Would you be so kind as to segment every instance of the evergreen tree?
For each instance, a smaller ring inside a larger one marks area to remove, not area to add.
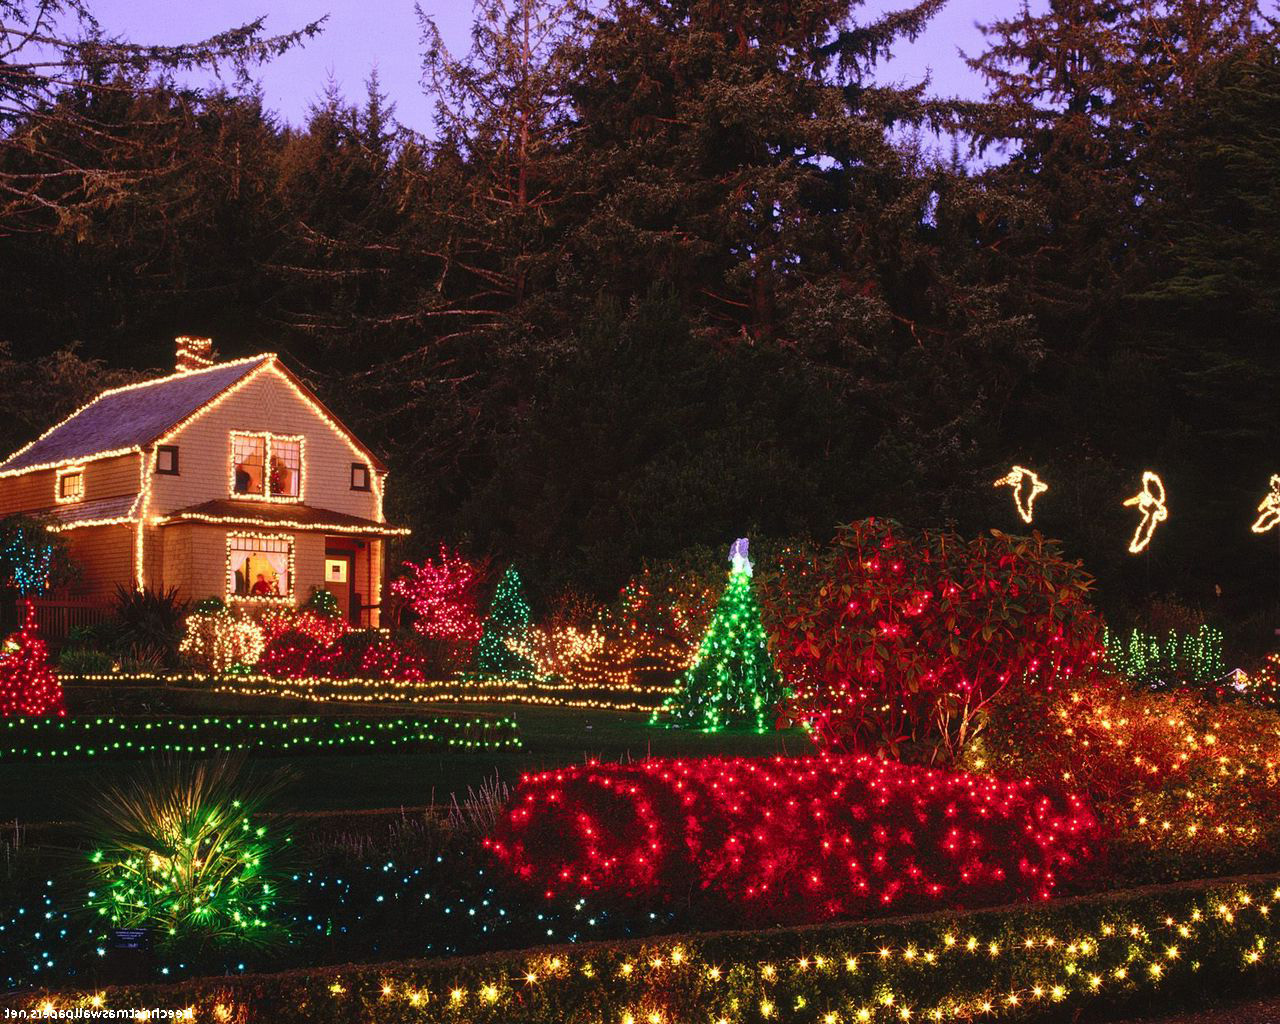
[[[726,587],[716,607],[693,664],[678,680],[678,692],[666,701],[662,710],[653,714],[652,723],[712,731],[727,727],[747,726],[761,732],[773,725],[784,691],[768,647],[760,607],[753,588],[751,564],[748,559],[746,538],[735,541],[730,554],[732,566]]]
[[[532,667],[528,660],[511,650],[508,641],[523,641],[526,637],[530,620],[530,609],[524,595],[520,575],[514,566],[509,566],[498,583],[491,602],[477,650],[477,669],[482,676],[522,677],[531,674]]]

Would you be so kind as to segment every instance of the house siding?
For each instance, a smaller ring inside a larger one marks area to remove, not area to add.
[[[75,529],[63,534],[69,556],[80,573],[70,588],[71,596],[106,602],[114,597],[117,586],[131,588],[133,581],[133,547],[134,529],[128,525],[113,525]]]
[[[84,501],[137,493],[139,486],[139,454],[131,454],[84,462]],[[56,504],[55,491],[57,470],[46,469],[0,479],[0,516],[51,508]]]
[[[353,491],[350,487],[350,466],[355,461],[368,463],[368,459],[337,425],[326,421],[310,403],[303,398],[281,372],[269,365],[222,399],[217,400],[161,443],[179,446],[179,475],[152,474],[150,513],[164,515],[208,500],[231,497],[229,457],[230,436],[233,431],[270,432],[281,435],[301,435],[305,438],[301,502],[382,522],[379,493],[383,481],[375,476],[372,491]]]

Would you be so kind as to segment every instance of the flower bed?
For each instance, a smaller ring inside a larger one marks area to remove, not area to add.
[[[592,764],[526,776],[489,846],[519,879],[549,897],[562,893],[587,893],[626,899],[695,901],[732,920],[777,923],[859,916],[895,909],[966,905],[1050,896],[1059,880],[1076,875],[1098,847],[1099,831],[1089,809],[1072,794],[1059,798],[1028,783],[917,768],[869,757],[832,756],[819,758],[748,758],[654,759],[632,764]]]
[[[0,721],[0,764],[19,761],[141,758],[157,754],[185,754],[208,755],[236,751],[251,751],[258,756],[304,756],[317,753],[381,753],[431,749],[496,750],[520,747],[517,724],[512,718],[469,718],[434,715],[413,717],[354,719],[327,717],[248,717],[134,718],[103,716],[74,716],[57,719],[25,718]]]
[[[816,927],[727,933],[563,947],[464,959],[358,965],[232,979],[210,978],[169,986],[117,988],[79,994],[23,994],[0,997],[0,1006],[32,1012],[143,1007],[190,1008],[194,1021],[342,1024],[404,1021],[488,1024],[599,1024],[671,1024],[678,1021],[748,1024],[785,1020],[830,1024],[861,1022],[983,1020],[1023,1021],[1062,1020],[1134,1004],[1148,1010],[1227,986],[1240,995],[1252,986],[1275,985],[1280,929],[1280,875],[1207,883],[1186,884],[1014,908]]]

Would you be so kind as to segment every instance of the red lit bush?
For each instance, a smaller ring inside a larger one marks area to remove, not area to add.
[[[954,761],[983,728],[988,710],[996,699],[1081,682],[1095,674],[1101,658],[1100,623],[1086,600],[1092,582],[1077,563],[1064,560],[1055,545],[1036,534],[1027,539],[998,533],[967,541],[949,532],[907,532],[885,520],[868,519],[840,529],[830,550],[814,558],[791,561],[764,580],[764,603],[772,612],[776,659],[793,693],[791,714],[811,725],[821,746],[846,752],[874,749]]]
[[[1049,896],[1059,882],[1078,873],[1098,842],[1098,831],[1091,813],[1075,796],[1056,797],[1029,784],[914,767],[870,757],[830,756],[815,758],[649,760],[634,764],[592,764],[525,776],[488,846],[516,877],[549,897],[564,893],[693,903],[725,919],[758,923],[799,922],[932,907],[963,906]]]

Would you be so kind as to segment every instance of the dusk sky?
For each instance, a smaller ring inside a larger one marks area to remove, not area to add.
[[[349,98],[360,97],[369,70],[376,65],[385,91],[396,101],[399,120],[422,131],[430,128],[430,105],[420,86],[420,35],[412,0],[221,0],[212,4],[179,4],[169,0],[99,0],[93,6],[106,33],[124,35],[133,41],[166,43],[193,40],[266,14],[268,31],[283,32],[329,13],[325,32],[304,47],[274,61],[259,72],[268,105],[294,124],[300,121],[331,72]],[[957,51],[978,52],[982,40],[974,21],[1016,9],[1017,0],[952,0],[915,45],[903,46],[887,69],[894,78],[912,82],[931,70],[936,93],[977,96],[982,85],[964,64]],[[435,16],[450,48],[457,54],[466,50],[472,10],[470,0],[424,0],[422,7]],[[865,12],[906,5],[872,0]]]

